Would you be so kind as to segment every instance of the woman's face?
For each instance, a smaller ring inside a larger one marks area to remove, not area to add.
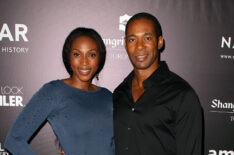
[[[98,68],[99,60],[99,55],[98,46],[96,42],[91,38],[86,36],[81,36],[77,38],[72,42],[70,56],[70,62],[73,73],[72,78],[81,82],[91,82],[94,74],[95,74]]]

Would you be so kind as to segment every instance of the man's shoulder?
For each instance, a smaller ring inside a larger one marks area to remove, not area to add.
[[[126,81],[125,80],[121,82],[114,90],[113,94],[115,94],[119,92],[122,92],[128,89]]]
[[[161,94],[165,94],[169,96],[179,97],[185,95],[183,94],[191,93],[195,96],[197,96],[196,92],[195,91],[189,83],[180,76],[177,74],[169,70],[166,76],[160,83],[160,85],[155,85],[155,89],[159,89],[159,87],[161,91],[160,92]]]
[[[175,73],[170,71],[169,76],[162,85],[162,88],[164,88],[162,92],[172,97],[175,97],[182,101],[186,102],[192,100],[194,101],[187,103],[187,105],[192,107],[196,106],[200,107],[200,105],[199,98],[197,94],[191,85],[185,80],[180,76]],[[181,103],[182,102],[178,102],[179,104],[177,105],[181,105]]]
[[[134,73],[132,70],[124,79],[115,89],[113,93],[114,94],[118,93],[116,92],[121,92],[128,91],[129,90],[129,86],[128,86],[130,82],[131,84],[132,79],[134,75]]]
[[[183,90],[189,90],[193,89],[191,86],[187,81],[177,74],[171,71],[169,71],[169,76],[167,80],[165,80],[164,84],[170,85],[175,87],[178,88],[182,89]]]

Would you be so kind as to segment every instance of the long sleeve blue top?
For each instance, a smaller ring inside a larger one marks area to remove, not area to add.
[[[113,116],[112,93],[105,88],[100,87],[98,90],[90,91],[78,89],[67,84],[60,80],[55,80],[46,84],[35,94],[33,96],[16,120],[12,126],[7,136],[5,143],[5,148],[15,155],[33,155],[37,154],[28,143],[29,140],[45,121],[48,121],[59,140],[60,144],[66,155],[114,155],[113,144]]]

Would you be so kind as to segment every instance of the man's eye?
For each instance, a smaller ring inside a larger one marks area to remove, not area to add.
[[[145,40],[149,41],[147,40],[152,40],[152,38],[150,37],[145,37]]]
[[[130,42],[134,42],[136,40],[132,38],[131,38],[127,41]]]

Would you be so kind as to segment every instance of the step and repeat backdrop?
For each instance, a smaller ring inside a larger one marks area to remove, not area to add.
[[[4,147],[4,142],[8,131],[13,122],[32,96],[43,84],[52,80],[67,78],[68,76],[62,62],[62,49],[65,38],[75,27],[91,27],[98,31],[101,35],[105,43],[107,50],[107,58],[105,66],[101,73],[98,81],[93,82],[99,85],[106,87],[112,91],[124,78],[132,69],[128,57],[124,48],[124,31],[127,20],[136,13],[141,12],[148,12],[156,16],[159,20],[162,26],[165,43],[165,50],[162,52],[161,59],[167,62],[171,70],[177,73],[189,82],[196,91],[200,99],[204,112],[204,155],[234,155],[234,42],[234,0],[189,0],[107,0],[100,0],[96,1],[88,0],[71,0],[67,1],[61,0],[40,1],[22,0],[18,1],[12,0],[0,0],[0,154],[5,155],[9,154]],[[59,150],[55,140],[55,136],[49,124],[47,122],[30,142],[31,146],[40,154],[46,154],[55,155],[59,154]]]

